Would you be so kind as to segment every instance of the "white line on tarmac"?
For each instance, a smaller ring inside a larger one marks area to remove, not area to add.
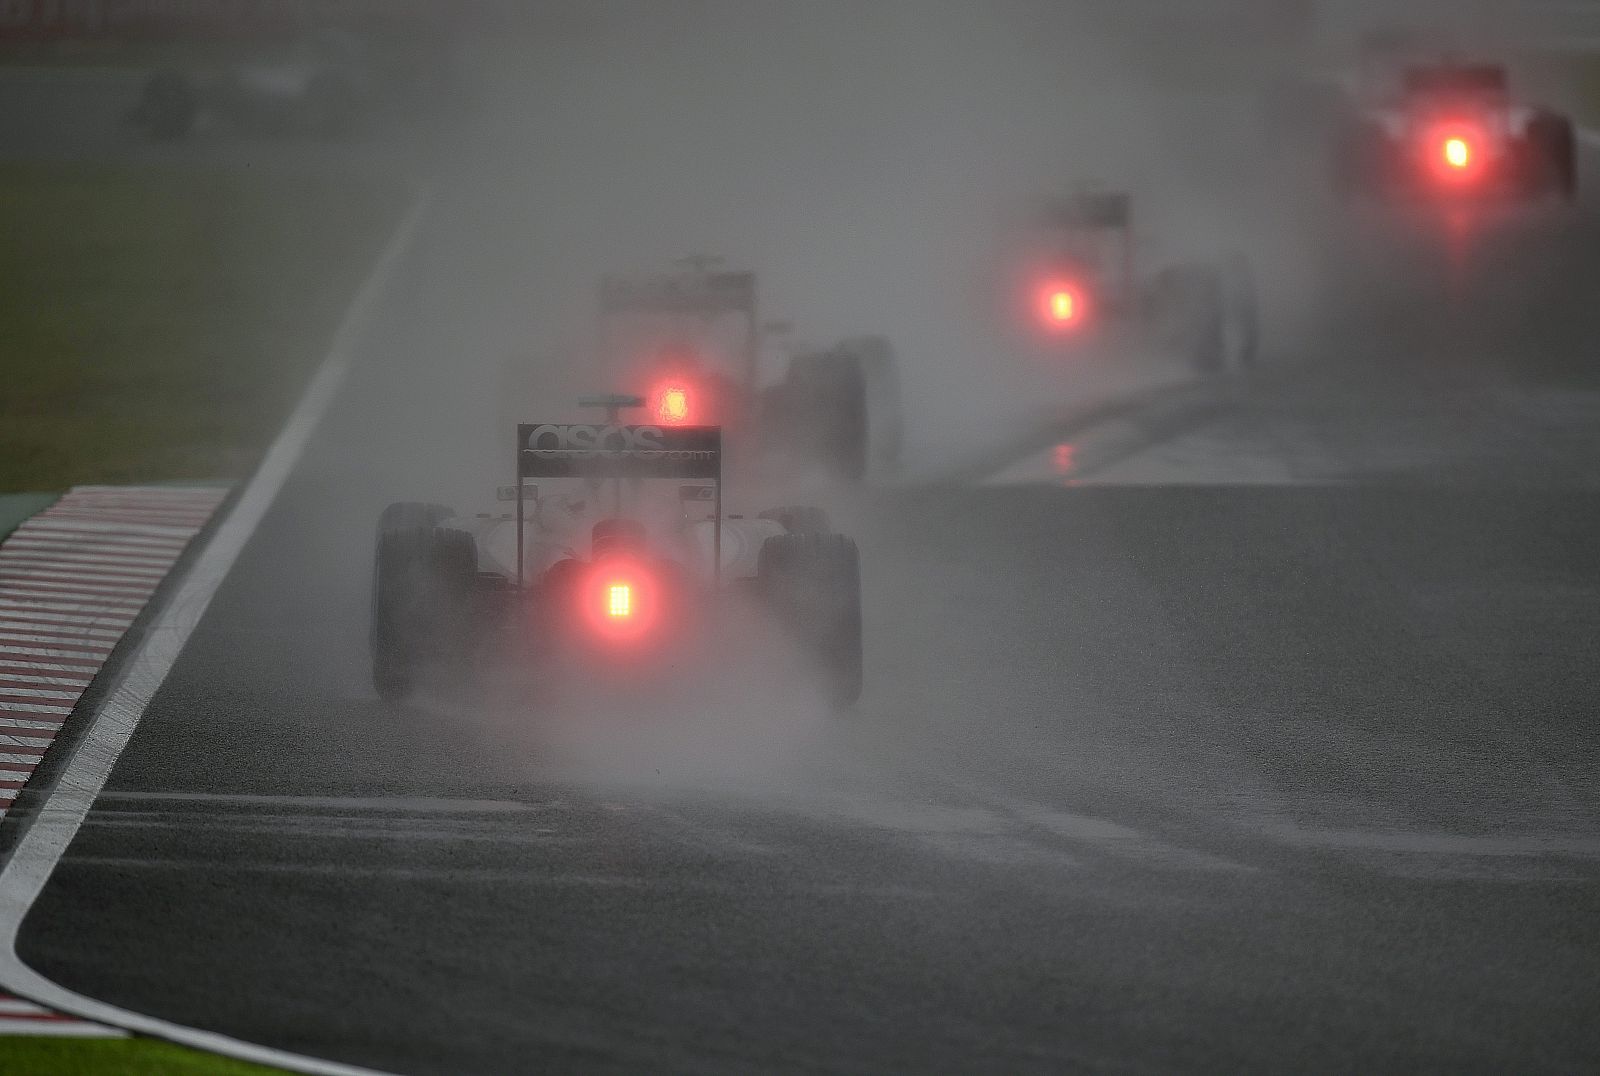
[[[373,1070],[306,1057],[150,1017],[81,995],[45,978],[22,961],[15,947],[20,926],[87,814],[146,710],[233,564],[284,485],[348,373],[356,347],[398,263],[412,243],[430,201],[425,193],[416,201],[388,243],[346,313],[326,358],[242,493],[207,542],[134,651],[113,691],[95,713],[83,715],[91,722],[53,789],[0,871],[0,986],[32,1001],[75,1016],[251,1062],[326,1076],[372,1076]]]

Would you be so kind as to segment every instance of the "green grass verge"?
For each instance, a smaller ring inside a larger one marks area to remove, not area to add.
[[[404,204],[404,190],[347,177],[302,173],[265,174],[119,165],[18,163],[0,165],[0,204],[6,205],[7,235],[0,256],[0,355],[4,356],[4,391],[0,393],[0,491],[62,489],[73,483],[235,478],[245,473],[288,411]]]
[[[82,1039],[39,1037],[0,1037],[0,1071],[35,1076],[267,1076],[285,1071],[215,1056],[156,1040],[140,1038],[114,1039]]]

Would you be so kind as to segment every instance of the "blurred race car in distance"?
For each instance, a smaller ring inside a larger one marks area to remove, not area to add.
[[[1355,109],[1342,125],[1335,148],[1334,172],[1337,189],[1346,196],[1415,200],[1490,199],[1525,201],[1554,198],[1569,202],[1576,198],[1577,180],[1573,121],[1548,108],[1513,103],[1506,69],[1500,65],[1447,61],[1412,65],[1403,69],[1399,94],[1374,106]]]
[[[836,707],[850,706],[862,691],[862,662],[859,557],[855,541],[830,529],[823,511],[809,507],[777,507],[751,519],[722,512],[723,431],[715,425],[624,424],[619,411],[645,406],[643,396],[600,396],[583,402],[607,410],[606,420],[592,423],[521,423],[517,428],[517,484],[497,491],[503,511],[461,515],[440,505],[408,502],[389,505],[379,520],[374,560],[370,637],[373,685],[382,699],[400,702],[423,683],[460,684],[497,662],[531,670],[540,678],[593,672],[616,680],[670,667],[688,644],[716,631],[735,600],[765,611],[795,644]]]
[[[685,258],[678,272],[642,277],[607,276],[601,280],[599,300],[603,361],[610,375],[622,384],[644,386],[649,420],[667,425],[716,423],[736,441],[769,461],[775,457],[822,470],[835,479],[854,482],[896,467],[903,433],[896,357],[886,338],[873,336],[846,339],[828,348],[789,355],[781,380],[764,384],[761,358],[769,328],[758,321],[755,273],[722,269],[717,258]]]
[[[356,134],[387,106],[404,106],[418,111],[452,98],[455,89],[448,34],[429,34],[415,27],[406,33],[323,28],[279,46],[268,45],[254,58],[212,68],[155,71],[144,81],[139,99],[124,117],[154,140],[181,140],[202,126],[220,125],[251,134],[337,137]]]
[[[1171,264],[1145,275],[1136,264],[1131,197],[1123,192],[1085,191],[1047,204],[1032,226],[1025,271],[1026,319],[1049,350],[1072,352],[1080,348],[1121,353],[1175,353],[1201,374],[1254,368],[1259,336],[1254,288],[1247,264],[1239,256],[1214,264],[1193,261]]]

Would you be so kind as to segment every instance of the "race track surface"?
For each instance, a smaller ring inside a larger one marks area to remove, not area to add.
[[[910,482],[824,497],[863,547],[869,688],[857,713],[837,718],[738,660],[704,673],[713,702],[688,715],[604,698],[540,714],[435,693],[396,710],[368,688],[365,637],[373,520],[391,499],[470,501],[505,480],[503,411],[541,419],[581,387],[568,362],[594,268],[681,249],[696,228],[748,236],[752,257],[783,248],[770,201],[725,197],[787,173],[782,152],[721,187],[689,166],[704,146],[656,146],[658,173],[620,169],[652,119],[648,83],[608,90],[581,51],[530,75],[540,108],[491,118],[440,158],[433,210],[335,407],[160,692],[21,934],[22,958],[64,986],[135,1011],[298,1052],[405,1073],[580,1071],[1588,1071],[1600,1066],[1599,921],[1600,713],[1600,393],[1586,364],[1593,314],[1571,280],[1600,281],[1594,206],[1552,230],[1509,228],[1482,250],[1521,282],[1517,295],[1441,273],[1403,302],[1373,299],[1357,252],[1254,383],[1237,383],[1203,412],[1073,474],[1071,453],[1025,454],[987,483]],[[931,344],[906,374],[953,390],[915,389],[921,446],[953,463],[986,443],[936,433],[962,407],[1000,415],[1016,396],[968,392],[990,374],[944,363]],[[790,293],[824,308],[882,264],[863,254],[845,282],[801,287],[831,241],[899,197],[860,186],[848,220],[794,243]],[[676,206],[672,225],[646,226],[651,195]],[[1422,241],[1399,239],[1383,258],[1426,260]],[[1031,371],[1006,386],[1034,397],[1045,378]],[[1531,302],[1544,313],[1534,337],[1515,318]],[[646,63],[643,30],[616,62]],[[698,106],[727,99],[711,75]],[[770,195],[802,213],[804,190]]]

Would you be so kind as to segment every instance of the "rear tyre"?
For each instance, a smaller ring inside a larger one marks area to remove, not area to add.
[[[1565,203],[1574,203],[1577,193],[1577,168],[1573,125],[1566,117],[1551,113],[1540,113],[1530,122],[1526,144],[1529,158],[1529,185],[1535,195],[1553,193]]]
[[[858,364],[865,398],[867,448],[866,469],[873,473],[884,473],[898,467],[903,442],[904,426],[901,393],[896,354],[886,338],[879,336],[868,336],[843,341],[836,351],[853,356]]]
[[[791,362],[786,380],[770,395],[768,419],[778,442],[804,459],[819,464],[835,478],[851,483],[863,481],[870,473],[890,470],[898,464],[903,434],[900,388],[894,352],[882,337],[862,337],[845,341],[829,351],[798,356]]]
[[[1232,371],[1247,374],[1257,369],[1260,347],[1260,315],[1258,294],[1250,262],[1241,254],[1234,254],[1223,266],[1221,283],[1224,311],[1225,362]]]
[[[868,418],[865,379],[862,368],[855,356],[838,350],[796,357],[791,363],[788,378],[781,397],[789,413],[781,418],[789,433],[790,447],[805,459],[820,465],[832,476],[845,482],[859,482],[866,474],[868,458]]]
[[[381,516],[374,560],[371,624],[372,680],[378,695],[388,702],[402,701],[413,692],[420,670],[428,666],[459,664],[468,654],[469,602],[477,570],[477,550],[472,534],[437,525],[450,512],[437,506],[405,503],[390,506]]]
[[[772,614],[790,633],[822,678],[829,702],[837,709],[849,708],[860,698],[863,682],[862,629],[858,548],[852,539],[839,534],[789,533],[766,539],[759,553],[757,579],[760,590]]]
[[[1172,322],[1177,328],[1180,350],[1196,375],[1210,375],[1228,372],[1247,373],[1255,369],[1259,348],[1258,310],[1253,280],[1246,262],[1239,256],[1221,266],[1197,265],[1174,270],[1166,282],[1162,298],[1172,305]]]

